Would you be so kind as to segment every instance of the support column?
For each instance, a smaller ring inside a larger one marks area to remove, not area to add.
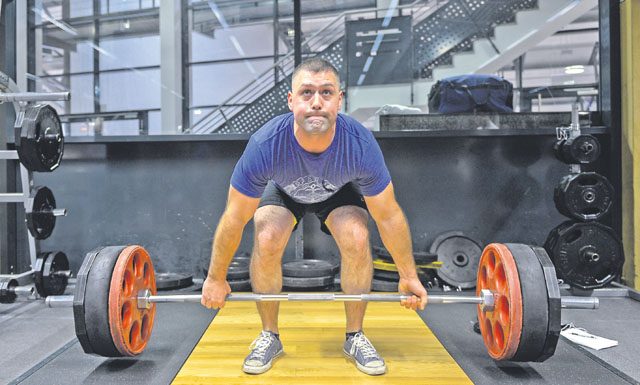
[[[294,12],[294,64],[296,67],[301,63],[302,59],[302,54],[301,43],[302,39],[301,24],[301,0],[293,0]]]
[[[162,134],[174,134],[183,132],[182,121],[182,75],[183,71],[182,60],[182,44],[181,40],[182,22],[182,12],[181,1],[173,0],[160,0],[160,30],[161,52],[160,73],[161,71],[161,130]]]
[[[640,18],[640,2],[633,0],[627,0],[620,3],[621,29],[621,70],[622,80],[621,84],[622,102],[622,146],[621,150],[622,164],[622,213],[623,230],[622,232],[626,261],[623,271],[623,275],[628,285],[640,290],[640,26],[637,22]]]
[[[28,43],[27,39],[28,27],[27,18],[28,14],[27,9],[27,0],[16,0],[16,77],[15,81],[18,87],[23,92],[28,91],[26,74],[28,73],[27,66],[27,51]]]

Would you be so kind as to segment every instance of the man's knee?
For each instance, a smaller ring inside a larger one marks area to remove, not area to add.
[[[338,243],[342,252],[348,255],[352,258],[368,258],[369,254],[369,232],[367,227],[356,223],[352,223],[341,227],[334,235],[334,237],[339,238]]]
[[[256,252],[254,257],[261,259],[265,258],[270,259],[276,259],[280,258],[290,236],[293,226],[294,220],[293,216],[289,210],[283,207],[275,206],[266,206],[258,209],[254,217],[255,228],[254,249]]]
[[[288,235],[284,234],[283,230],[271,227],[260,229],[256,235],[254,248],[257,252],[256,257],[260,260],[268,259],[271,260],[280,258],[288,240]]]

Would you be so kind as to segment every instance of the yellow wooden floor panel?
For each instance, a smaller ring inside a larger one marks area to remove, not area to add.
[[[395,304],[385,303],[373,303],[368,306],[364,327],[366,334],[386,361],[388,370],[384,376],[372,377],[359,372],[353,363],[345,358],[342,352],[345,320],[343,304],[338,302],[282,302],[280,310],[280,331],[286,355],[276,360],[272,369],[261,375],[246,375],[241,370],[242,361],[247,354],[249,345],[261,330],[259,317],[254,303],[230,302],[216,317],[174,380],[173,384],[329,384],[333,385],[354,384],[399,384],[403,385],[420,384],[472,384],[469,379],[423,322],[418,315]]]

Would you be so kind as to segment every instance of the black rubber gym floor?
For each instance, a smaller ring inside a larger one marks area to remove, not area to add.
[[[143,355],[137,358],[110,359],[85,355],[75,337],[71,308],[46,308],[42,301],[0,305],[0,384],[167,384],[171,382],[215,315],[199,305],[177,303],[159,306],[151,340]],[[640,384],[640,356],[637,351],[640,341],[640,302],[627,298],[602,298],[599,310],[563,310],[563,323],[571,322],[595,334],[618,340],[619,346],[597,352],[576,346],[561,338],[554,356],[543,363],[519,363],[497,364],[486,355],[481,336],[472,331],[472,321],[475,317],[475,307],[467,305],[435,305],[420,314],[441,342],[475,384]]]

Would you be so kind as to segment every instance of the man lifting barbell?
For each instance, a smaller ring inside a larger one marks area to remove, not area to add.
[[[384,244],[393,257],[400,275],[399,292],[411,295],[400,303],[408,309],[423,309],[427,303],[427,292],[419,280],[413,259],[411,237],[406,219],[394,196],[393,185],[380,149],[372,133],[352,118],[338,113],[343,97],[337,70],[327,60],[312,58],[298,66],[292,75],[292,89],[288,94],[288,106],[292,112],[275,117],[252,135],[232,174],[226,207],[215,232],[209,273],[203,287],[201,304],[209,308],[222,308],[231,289],[226,280],[227,269],[240,241],[244,227],[253,217],[255,226],[254,246],[251,262],[251,279],[253,291],[262,294],[277,294],[282,288],[281,258],[290,235],[306,212],[312,212],[320,219],[322,231],[334,237],[341,254],[341,287],[346,294],[361,294],[370,292],[372,275],[372,260],[369,246],[368,213],[374,219]],[[384,361],[363,333],[363,320],[367,302],[346,302],[345,306],[346,318],[346,337],[344,353],[354,360],[358,369],[370,375],[381,375],[387,370]],[[273,360],[283,353],[278,326],[278,302],[256,303],[261,317],[263,330],[251,346],[251,352],[244,361],[243,371],[259,375],[271,368]]]

